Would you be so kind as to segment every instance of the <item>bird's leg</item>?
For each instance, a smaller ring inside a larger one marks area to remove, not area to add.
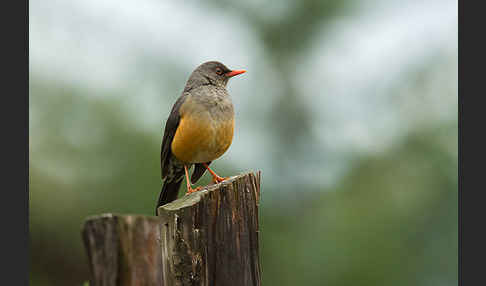
[[[186,180],[187,186],[187,190],[186,195],[187,195],[200,190],[202,189],[202,187],[198,187],[195,189],[192,188],[189,177],[188,170],[187,166],[185,165],[184,165]]]
[[[214,172],[214,171],[210,169],[208,165],[205,163],[203,163],[203,166],[209,171],[213,178],[212,179],[213,182],[215,183],[219,183],[224,181],[228,179],[229,178],[225,178],[221,177]]]

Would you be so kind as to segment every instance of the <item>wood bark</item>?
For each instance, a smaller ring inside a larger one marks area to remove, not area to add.
[[[91,274],[90,285],[162,285],[166,286],[189,285],[214,286],[223,285],[261,285],[258,234],[258,209],[260,193],[260,172],[255,174],[250,173],[233,177],[219,184],[208,186],[202,190],[160,207],[157,217],[136,215],[105,214],[88,218],[84,225],[82,234],[88,257]]]
[[[158,212],[161,219],[161,245],[163,260],[164,285],[197,285],[212,286],[216,285],[253,286],[261,284],[261,274],[259,258],[258,230],[258,208],[260,193],[260,172],[238,176],[165,205],[159,208]]]
[[[160,222],[158,218],[138,215],[127,215],[105,214],[88,218],[85,223],[82,234],[88,257],[91,274],[90,286],[135,285],[162,285],[162,260],[159,240],[160,236]]]

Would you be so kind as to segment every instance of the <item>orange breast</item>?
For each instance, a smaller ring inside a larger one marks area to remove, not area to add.
[[[231,144],[233,136],[234,126],[234,121],[232,118],[224,121],[216,121],[209,116],[204,116],[184,116],[182,117],[171,145],[172,153],[180,160],[189,163],[200,163],[212,161],[224,154]]]

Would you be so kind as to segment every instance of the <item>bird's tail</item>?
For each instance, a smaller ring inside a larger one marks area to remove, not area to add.
[[[177,199],[178,194],[181,183],[182,183],[183,177],[179,178],[181,179],[171,181],[165,180],[162,187],[159,197],[157,205],[155,209],[155,214],[157,217],[157,210],[159,207]]]

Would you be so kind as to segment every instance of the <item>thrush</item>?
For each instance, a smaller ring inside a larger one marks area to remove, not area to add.
[[[192,187],[202,176],[207,169],[212,176],[212,181],[216,183],[226,180],[209,168],[211,162],[223,155],[232,143],[234,128],[234,111],[231,98],[226,88],[229,78],[241,74],[246,70],[231,70],[221,63],[216,61],[211,61],[202,64],[195,69],[190,76],[181,95],[174,104],[166,122],[161,149],[161,171],[163,184],[155,211],[156,215],[159,206],[169,203],[177,198],[180,186],[185,176],[187,187],[187,194],[200,190],[201,186],[195,189]],[[188,171],[193,165],[194,169],[190,179]]]

